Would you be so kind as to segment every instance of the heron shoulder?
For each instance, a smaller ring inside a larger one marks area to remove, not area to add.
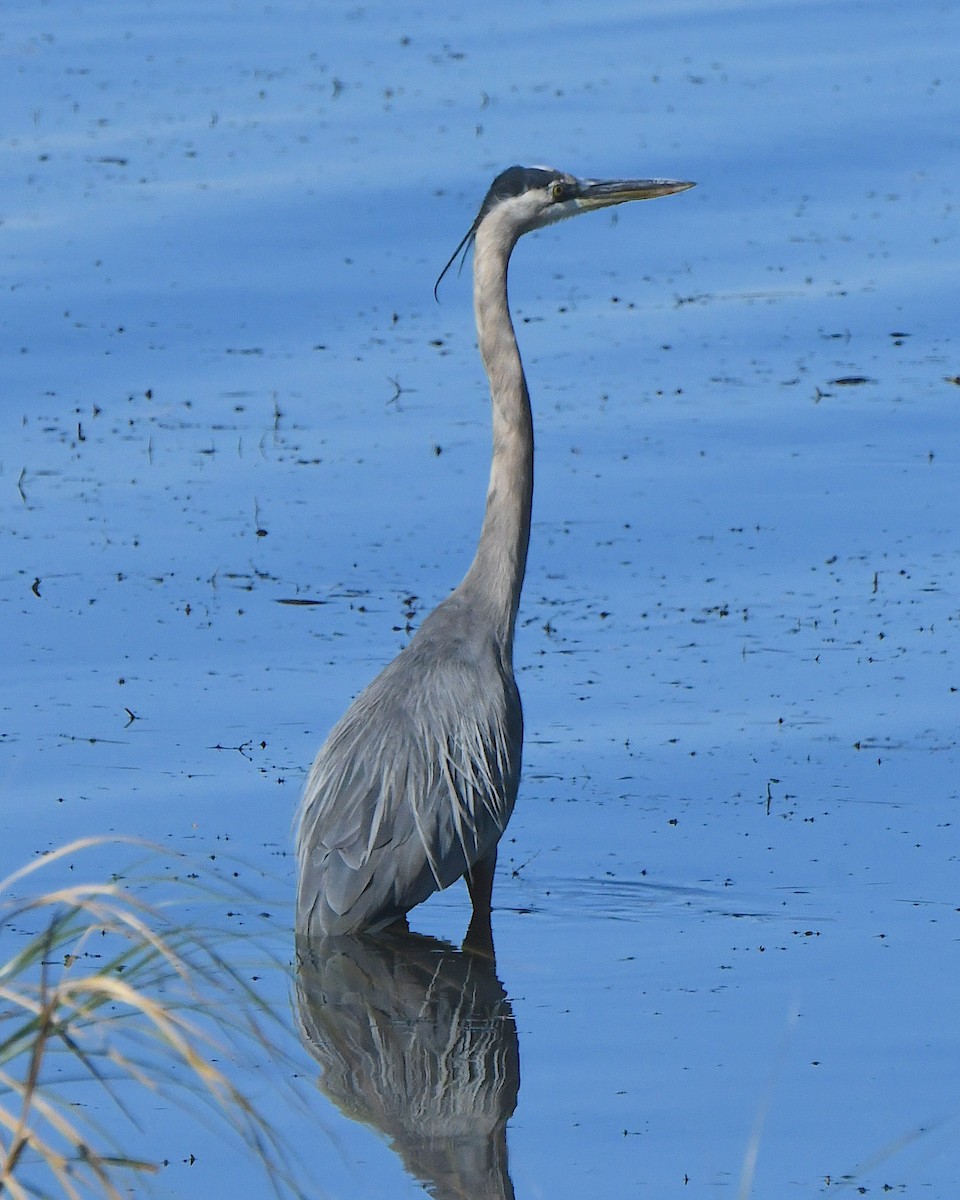
[[[463,760],[457,773],[470,776],[490,761],[498,763],[497,775],[518,778],[522,738],[522,709],[510,662],[498,640],[471,615],[471,606],[446,600],[426,618],[409,644],[359,694],[330,733],[314,762],[303,798],[301,816],[366,806],[361,796],[389,792],[397,797],[409,787],[424,793],[444,779],[437,766],[448,755]]]

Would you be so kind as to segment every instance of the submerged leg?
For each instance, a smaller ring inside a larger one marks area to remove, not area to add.
[[[489,915],[491,910],[492,891],[497,857],[497,847],[495,846],[486,856],[470,868],[465,876],[475,915]]]
[[[491,900],[497,853],[495,846],[489,855],[471,868],[465,877],[473,905],[473,913],[462,948],[492,956],[493,946],[491,919]]]

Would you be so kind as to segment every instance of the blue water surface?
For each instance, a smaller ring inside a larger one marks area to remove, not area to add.
[[[489,457],[488,397],[474,342],[468,274],[431,288],[496,172],[513,162],[548,163],[586,176],[653,175],[697,180],[695,191],[549,229],[524,240],[515,254],[510,292],[536,414],[538,471],[532,544],[515,653],[527,724],[524,777],[495,888],[496,971],[515,1021],[521,1086],[506,1126],[509,1177],[517,1197],[807,1196],[845,1189],[947,1199],[960,1187],[958,748],[960,670],[957,299],[960,6],[955,3],[685,0],[480,5],[77,2],[6,5],[0,44],[3,388],[0,400],[0,623],[0,873],[75,836],[109,831],[146,837],[176,851],[235,856],[245,880],[269,899],[278,947],[293,962],[291,820],[308,763],[334,719],[467,568],[479,526]],[[313,1086],[319,1067],[301,1050],[308,1111],[289,1111],[264,1062],[237,1068],[294,1141],[319,1196],[507,1195],[503,1173],[433,1182],[373,1116],[344,1112]],[[251,1194],[251,1169],[231,1145],[165,1108],[143,1144],[161,1160],[160,1196]],[[415,914],[420,931],[458,943],[469,915],[460,886]],[[281,975],[260,984],[293,1033],[291,986]]]

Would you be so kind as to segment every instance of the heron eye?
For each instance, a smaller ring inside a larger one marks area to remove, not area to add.
[[[567,186],[562,180],[555,180],[551,185],[551,196],[554,201],[561,201],[566,197],[567,191]]]

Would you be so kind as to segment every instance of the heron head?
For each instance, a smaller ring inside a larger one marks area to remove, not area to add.
[[[472,225],[441,272],[434,289],[435,297],[441,280],[462,250],[465,257],[481,226],[487,219],[496,220],[501,227],[504,239],[511,245],[523,234],[574,215],[631,201],[669,195],[696,186],[691,182],[661,179],[604,180],[582,179],[550,168],[513,166],[504,171],[494,180]]]

